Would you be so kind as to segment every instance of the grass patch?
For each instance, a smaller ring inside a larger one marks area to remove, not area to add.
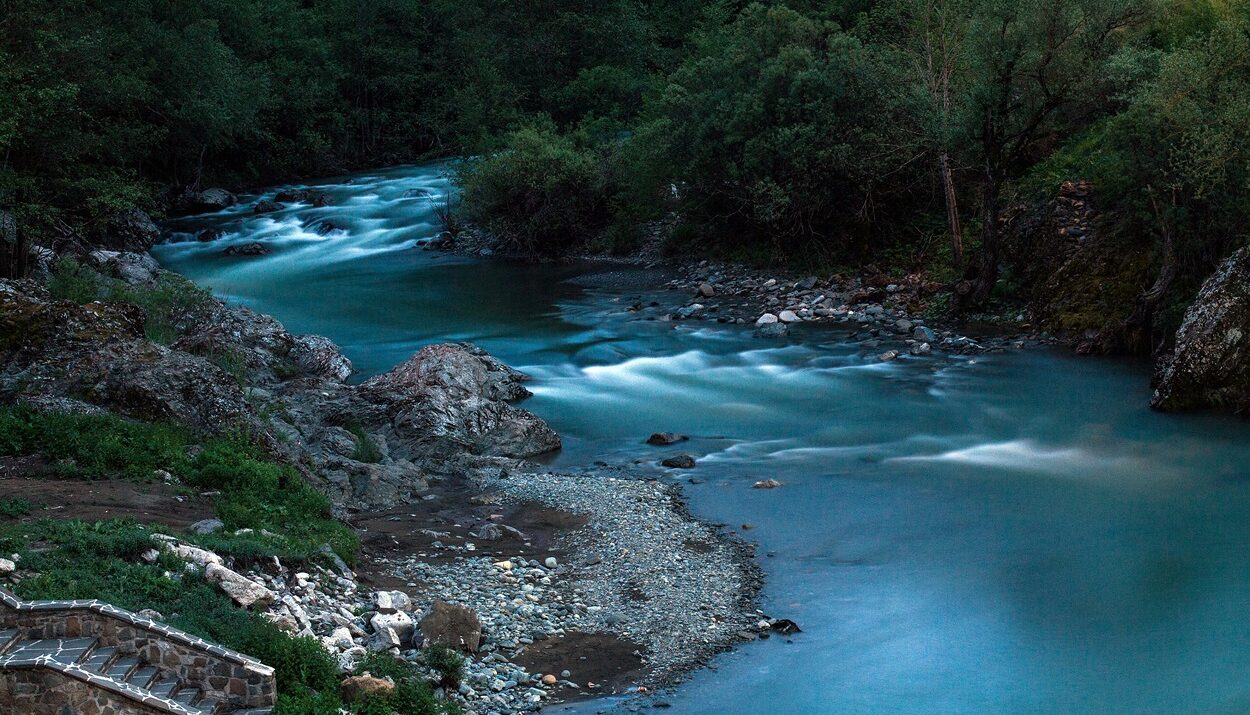
[[[30,501],[24,498],[16,498],[0,499],[0,517],[17,518],[29,515],[36,509],[37,505]]]
[[[172,426],[134,422],[111,416],[41,413],[19,405],[0,407],[0,456],[40,455],[48,461],[55,477],[84,479],[121,478],[149,482],[157,469],[170,472],[192,489],[217,492],[215,509],[227,530],[211,537],[210,548],[241,557],[279,556],[285,560],[306,561],[317,558],[323,544],[329,544],[347,563],[353,563],[359,544],[356,534],[331,516],[329,500],[305,481],[293,468],[270,461],[242,435],[199,439],[186,430]],[[250,528],[253,533],[236,536],[231,532]]]

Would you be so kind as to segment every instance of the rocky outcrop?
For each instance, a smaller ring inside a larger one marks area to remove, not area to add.
[[[187,210],[197,212],[204,212],[219,211],[232,206],[237,202],[237,198],[230,192],[220,188],[212,188],[189,194],[183,202]]]
[[[1250,411],[1250,248],[1242,248],[1229,257],[1203,285],[1197,297],[1186,313],[1177,335],[1174,351],[1156,366],[1156,389],[1151,401],[1152,407],[1162,410],[1181,410],[1208,407],[1225,407],[1244,413]]]
[[[181,423],[212,434],[242,426],[278,456],[320,479],[323,488],[336,503],[379,508],[423,493],[430,475],[451,473],[477,458],[528,457],[560,448],[559,436],[540,418],[510,403],[531,394],[521,385],[527,378],[470,344],[427,346],[403,364],[358,386],[345,383],[352,371],[351,363],[326,337],[293,335],[273,318],[211,299],[179,320],[178,336],[168,347],[146,339],[144,311],[132,304],[111,302],[82,305],[51,299],[44,287],[31,280],[0,280],[0,397],[50,409],[73,403],[77,412],[100,407],[133,418]],[[97,251],[94,262],[138,291],[156,286],[169,278],[146,255]]]
[[[102,248],[121,251],[144,252],[160,240],[161,234],[155,223],[147,213],[137,208],[131,208],[114,213],[95,233],[93,244]]]
[[[1019,207],[1012,214],[1009,233],[1010,247],[1007,263],[1019,284],[1019,294],[1026,302],[1033,321],[1046,329],[1070,336],[1078,346],[1096,341],[1110,328],[1119,324],[1131,313],[1141,287],[1150,281],[1151,252],[1141,250],[1140,237],[1121,235],[1097,207],[1097,191],[1088,181],[1065,181],[1052,200],[1039,205]]]
[[[559,436],[537,416],[508,404],[531,395],[521,384],[527,377],[499,362],[475,346],[464,344],[444,344],[426,347],[397,368],[363,383],[360,391],[363,398],[383,409],[389,422],[388,442],[412,451],[445,443],[494,456],[527,457],[559,449]]]

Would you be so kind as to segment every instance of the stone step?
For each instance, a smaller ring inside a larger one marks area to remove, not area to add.
[[[19,631],[16,629],[0,629],[0,655],[4,654],[8,648],[18,640]]]
[[[36,639],[20,641],[5,654],[5,660],[12,662],[28,662],[43,657],[63,663],[71,664],[76,663],[87,654],[96,643],[96,638],[68,638],[66,639]]]
[[[104,673],[109,663],[117,653],[117,648],[112,646],[98,646],[80,663],[87,669],[96,673]]]
[[[124,681],[133,669],[139,665],[139,658],[132,656],[122,656],[114,661],[103,674],[110,678],[120,681]]]
[[[180,688],[172,698],[175,702],[188,707],[198,705],[201,698],[202,691],[195,687],[190,686],[188,687]]]
[[[125,681],[130,684],[141,689],[148,689],[159,672],[156,667],[149,665],[142,665],[132,671]]]

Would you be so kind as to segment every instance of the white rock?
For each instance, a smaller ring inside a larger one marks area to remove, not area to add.
[[[756,320],[755,325],[759,326],[762,325],[777,323],[779,319],[778,316],[771,313],[765,313]]]
[[[779,320],[785,323],[790,323],[799,322],[800,320],[799,316],[794,312],[790,310],[784,310],[778,316]]]
[[[558,560],[554,557],[547,557],[544,562],[545,566],[549,569],[555,569],[558,565]]]
[[[276,599],[276,594],[262,585],[215,562],[209,562],[205,568],[205,579],[216,584],[239,605],[246,608],[255,605],[266,607]]]
[[[386,614],[410,610],[412,604],[408,595],[400,591],[379,591],[373,594],[374,607],[378,612]]]
[[[0,575],[6,575],[16,571],[16,564],[13,560],[2,558],[0,558]]]
[[[415,625],[412,619],[408,614],[401,612],[394,613],[378,613],[369,621],[376,635],[380,635],[389,642],[393,642],[397,646],[401,645],[410,639],[415,629]]]

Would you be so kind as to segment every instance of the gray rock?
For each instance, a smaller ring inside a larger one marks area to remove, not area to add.
[[[399,591],[378,591],[373,594],[373,602],[375,610],[383,614],[388,614],[400,611],[406,611],[410,609],[412,605],[411,600],[406,593]]]
[[[1206,280],[1193,303],[1189,308],[1177,333],[1175,350],[1156,366],[1155,391],[1151,400],[1152,408],[1171,411],[1208,407],[1227,407],[1239,412],[1250,411],[1250,248],[1242,248],[1234,253]]]
[[[696,461],[690,455],[684,454],[669,457],[662,460],[660,464],[664,467],[682,469],[690,469],[696,467]]]
[[[793,323],[798,322],[801,320],[795,312],[790,310],[784,310],[778,315],[778,319],[783,323]]]
[[[467,607],[441,601],[435,601],[430,612],[420,621],[420,629],[427,647],[434,643],[441,643],[473,653],[477,651],[481,643],[482,631],[482,623],[476,612]]]
[[[780,320],[777,315],[770,313],[763,313],[755,322],[756,327],[776,323]]]
[[[195,522],[187,528],[192,534],[205,535],[214,533],[224,528],[224,523],[219,519],[211,518]]]
[[[646,441],[647,444],[659,446],[667,446],[690,439],[687,435],[669,432],[653,433]]]
[[[284,204],[272,200],[264,199],[257,202],[253,208],[253,213],[257,214],[270,213],[280,211],[286,208]]]
[[[189,208],[194,211],[204,212],[219,211],[237,204],[237,198],[230,192],[220,188],[211,188],[195,194],[191,197]]]
[[[254,241],[230,246],[223,251],[223,254],[227,256],[261,256],[266,255],[271,252],[265,245]]]
[[[95,234],[95,243],[101,247],[124,251],[146,251],[160,239],[160,230],[147,213],[135,207],[117,212],[110,216]]]
[[[754,336],[762,338],[776,338],[783,337],[789,334],[790,330],[787,324],[778,322],[761,325],[754,331]]]

